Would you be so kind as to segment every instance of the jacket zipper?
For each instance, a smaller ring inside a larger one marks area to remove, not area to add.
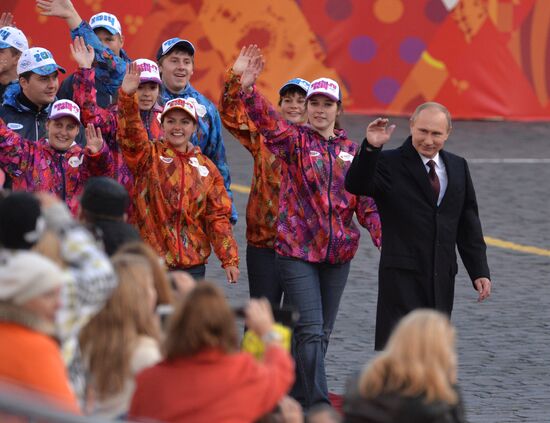
[[[182,162],[182,175],[180,187],[180,197],[178,209],[178,215],[179,217],[177,221],[177,226],[178,247],[179,259],[178,261],[180,264],[183,257],[183,249],[181,231],[181,221],[182,215],[181,211],[183,206],[184,190],[184,184],[185,166],[184,159],[178,155],[178,159]]]
[[[58,155],[58,163],[59,169],[61,173],[62,179],[61,177],[62,198],[65,203],[66,197],[66,190],[65,171],[63,165],[64,154],[57,153]]]
[[[331,196],[332,174],[333,170],[332,169],[332,158],[330,144],[327,147],[329,159],[329,175],[328,194],[327,192],[328,197],[329,211],[328,209],[329,232],[329,236],[325,261],[328,262],[329,260],[330,251],[332,240],[332,207]]]

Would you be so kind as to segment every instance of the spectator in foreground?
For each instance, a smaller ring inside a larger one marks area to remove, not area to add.
[[[161,359],[159,344],[160,334],[159,322],[154,313],[157,299],[152,268],[146,258],[139,255],[121,253],[113,256],[112,260],[119,282],[102,310],[97,313],[82,330],[80,336],[80,343],[90,378],[88,388],[87,404],[88,412],[95,416],[105,418],[117,418],[125,416],[135,387],[134,379],[136,374],[145,368],[155,364]]]
[[[235,317],[220,288],[210,282],[203,282],[190,292],[177,308],[171,320],[164,346],[165,360],[137,376],[137,386],[130,409],[129,415],[131,419],[156,420],[170,423],[185,422],[216,422],[249,423],[270,412],[290,388],[293,382],[294,369],[291,357],[280,344],[281,338],[273,329],[274,322],[269,303],[265,300],[251,300],[246,310],[246,323],[248,328],[256,332],[266,345],[264,361],[259,363],[248,353],[238,352],[238,339]]]
[[[412,312],[401,320],[391,336],[385,349],[364,369],[358,380],[350,383],[344,404],[345,422],[352,423],[388,423],[392,422],[409,423],[461,423],[466,422],[460,394],[456,387],[457,379],[457,359],[455,347],[455,332],[448,318],[439,312],[425,309],[419,309]]]
[[[56,264],[36,253],[28,251],[2,249],[0,253],[0,337],[2,344],[0,351],[0,379],[40,393],[50,400],[53,405],[68,411],[79,413],[79,407],[75,396],[70,386],[58,343],[54,338],[56,313],[60,306],[61,286],[64,280],[62,271]]]

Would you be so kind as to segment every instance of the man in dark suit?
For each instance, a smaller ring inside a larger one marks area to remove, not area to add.
[[[442,150],[451,130],[451,118],[447,108],[437,103],[430,102],[419,105],[410,120],[411,134],[402,146],[394,150],[382,151],[382,146],[388,142],[395,126],[388,126],[388,120],[380,118],[369,124],[360,152],[354,159],[346,177],[346,190],[357,195],[369,195],[376,200],[382,223],[382,246],[379,270],[379,289],[377,309],[375,349],[382,350],[397,320],[414,309],[424,307],[437,309],[450,315],[453,307],[455,277],[457,270],[456,245],[481,302],[491,294],[491,283],[484,242],[473,185],[465,159]]]

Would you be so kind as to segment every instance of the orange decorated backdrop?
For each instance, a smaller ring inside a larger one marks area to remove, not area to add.
[[[308,79],[326,76],[339,80],[343,89],[346,111],[373,114],[407,115],[421,102],[434,100],[445,104],[456,118],[500,118],[522,120],[547,120],[550,116],[550,59],[550,0],[118,0],[72,0],[84,20],[101,10],[117,14],[122,24],[126,49],[132,58],[153,57],[162,41],[175,36],[189,39],[197,46],[196,66],[192,81],[194,86],[216,102],[220,95],[222,75],[244,44],[255,43],[261,46],[267,63],[259,82],[262,90],[275,100],[278,87],[288,79],[298,76]],[[72,71],[75,67],[68,50],[69,34],[66,24],[60,19],[40,16],[33,0],[2,0],[0,11],[12,11],[18,26],[28,35],[31,45],[49,48],[58,62]]]

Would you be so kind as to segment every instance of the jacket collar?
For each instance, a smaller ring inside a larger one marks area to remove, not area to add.
[[[401,153],[404,159],[404,164],[407,169],[419,187],[422,193],[426,198],[427,201],[435,207],[437,204],[437,199],[429,180],[427,171],[420,156],[412,144],[412,138],[410,135],[400,148]]]

